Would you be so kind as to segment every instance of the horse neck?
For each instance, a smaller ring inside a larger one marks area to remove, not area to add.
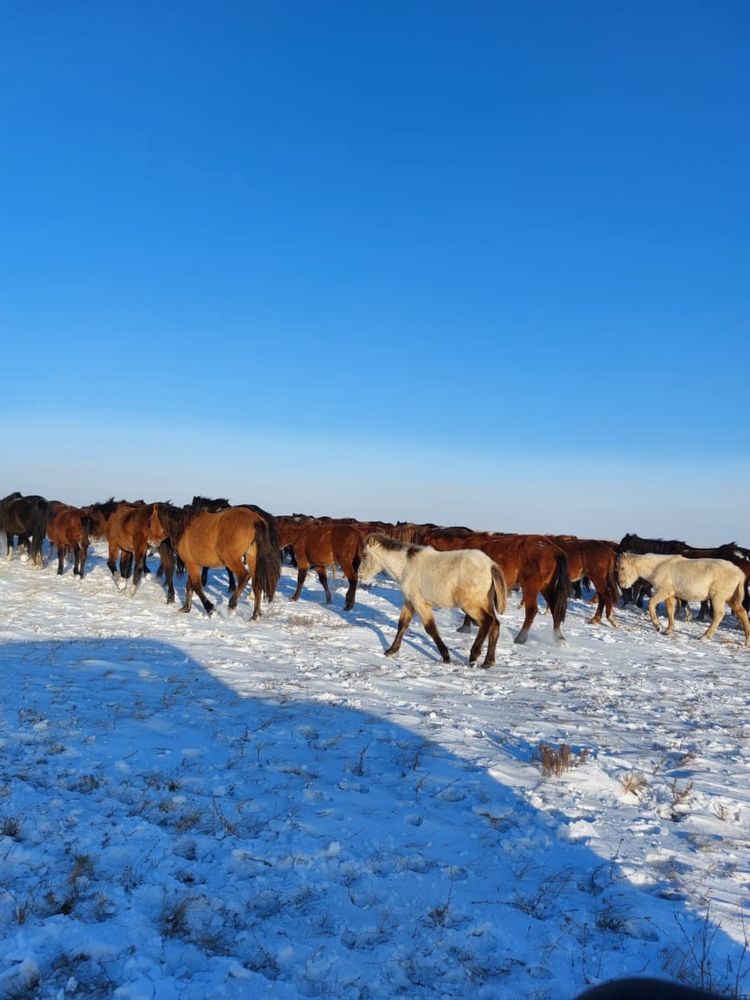
[[[633,561],[635,568],[639,575],[647,579],[650,574],[666,559],[672,557],[667,554],[644,553],[633,556]]]
[[[406,549],[396,549],[378,548],[378,560],[380,564],[380,568],[397,581],[401,580],[403,576],[407,560]]]

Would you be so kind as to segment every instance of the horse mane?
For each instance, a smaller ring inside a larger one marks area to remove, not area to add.
[[[211,498],[195,495],[190,504],[185,506],[194,511],[203,511],[216,512],[219,510],[229,508],[231,505],[227,498]]]
[[[724,554],[731,554],[738,555],[746,559],[750,559],[750,550],[744,547],[739,545],[735,542],[731,542],[720,545],[717,549],[717,552]]]
[[[630,551],[640,554],[652,553],[659,554],[681,554],[692,547],[682,540],[646,539],[641,538],[636,534],[625,534],[618,546],[618,552]]]
[[[409,542],[405,542],[399,541],[383,533],[373,533],[366,537],[377,542],[381,548],[391,551],[397,551],[406,553],[407,558],[412,558],[420,552],[426,547]]]
[[[157,503],[156,505],[159,517],[173,544],[176,545],[184,533],[188,525],[197,511],[182,508],[174,505],[169,501],[162,503]]]

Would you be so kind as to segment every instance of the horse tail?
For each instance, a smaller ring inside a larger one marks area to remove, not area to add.
[[[274,543],[271,538],[271,531],[267,522],[263,517],[257,514],[258,518],[255,527],[256,564],[255,577],[261,592],[269,601],[273,600],[281,573],[281,554],[278,545],[278,534]]]
[[[31,526],[29,530],[31,535],[29,550],[29,555],[33,562],[44,564],[42,550],[42,546],[47,532],[47,528],[51,514],[49,503],[41,498],[34,503]]]
[[[559,551],[555,554],[556,566],[550,586],[551,606],[554,627],[556,627],[565,620],[568,601],[570,597],[572,587],[567,556],[564,552]]]
[[[617,576],[616,558],[611,560],[607,568],[605,580],[605,584],[607,595],[612,602],[613,606],[617,606],[622,592],[620,588]]]
[[[507,585],[504,575],[501,569],[494,561],[491,566],[491,575],[492,581],[490,595],[491,605],[494,609],[495,616],[498,617],[505,612],[507,605],[507,596],[508,592]]]
[[[738,605],[743,606],[747,596],[748,580],[744,579],[739,582],[735,590],[732,595],[731,601],[729,602],[733,609]]]

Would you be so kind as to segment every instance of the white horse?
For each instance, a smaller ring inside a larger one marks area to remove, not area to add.
[[[439,552],[430,547],[398,542],[383,534],[371,534],[364,539],[359,574],[360,581],[370,579],[382,569],[400,584],[404,598],[396,636],[392,644],[384,653],[388,656],[396,654],[415,611],[421,619],[426,631],[434,641],[445,663],[450,663],[450,654],[438,632],[433,612],[435,607],[459,607],[479,625],[479,632],[471,648],[469,659],[470,666],[477,662],[486,636],[488,645],[483,667],[487,668],[495,663],[495,651],[500,629],[498,615],[505,611],[507,600],[507,587],[502,571],[485,553],[473,549]]]
[[[618,576],[621,587],[630,587],[640,576],[653,584],[654,591],[649,601],[648,611],[655,628],[660,631],[656,610],[657,603],[664,602],[668,616],[668,626],[664,634],[668,635],[673,633],[676,599],[700,601],[711,599],[714,617],[709,627],[701,637],[702,641],[711,639],[724,616],[724,606],[726,602],[737,616],[744,630],[746,646],[750,646],[750,621],[743,605],[745,575],[740,568],[725,560],[709,558],[687,558],[680,555],[639,554],[624,552],[618,558]]]

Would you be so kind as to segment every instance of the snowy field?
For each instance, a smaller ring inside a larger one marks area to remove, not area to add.
[[[228,618],[222,576],[212,573],[209,592],[223,603],[211,620],[197,604],[188,617],[167,606],[159,581],[151,575],[132,599],[115,588],[98,545],[84,581],[16,561],[0,563],[0,939],[0,996],[55,998],[378,998],[382,997],[569,998],[588,985],[623,974],[657,974],[712,987],[737,997],[750,993],[750,657],[734,619],[726,619],[713,643],[698,644],[701,625],[679,622],[675,639],[656,636],[642,611],[619,611],[620,629],[587,625],[588,604],[572,602],[566,624],[567,646],[553,645],[550,618],[539,615],[525,648],[511,645],[522,618],[514,594],[502,628],[497,666],[488,671],[467,668],[470,637],[454,633],[461,615],[442,611],[437,620],[455,661],[445,667],[415,621],[396,660],[382,656],[395,631],[400,593],[385,581],[360,589],[354,613],[343,613],[343,582],[334,580],[334,604],[326,608],[316,579],[292,605],[293,571],[285,568],[280,595],[253,624],[247,599]],[[540,745],[552,750],[545,774]]]

